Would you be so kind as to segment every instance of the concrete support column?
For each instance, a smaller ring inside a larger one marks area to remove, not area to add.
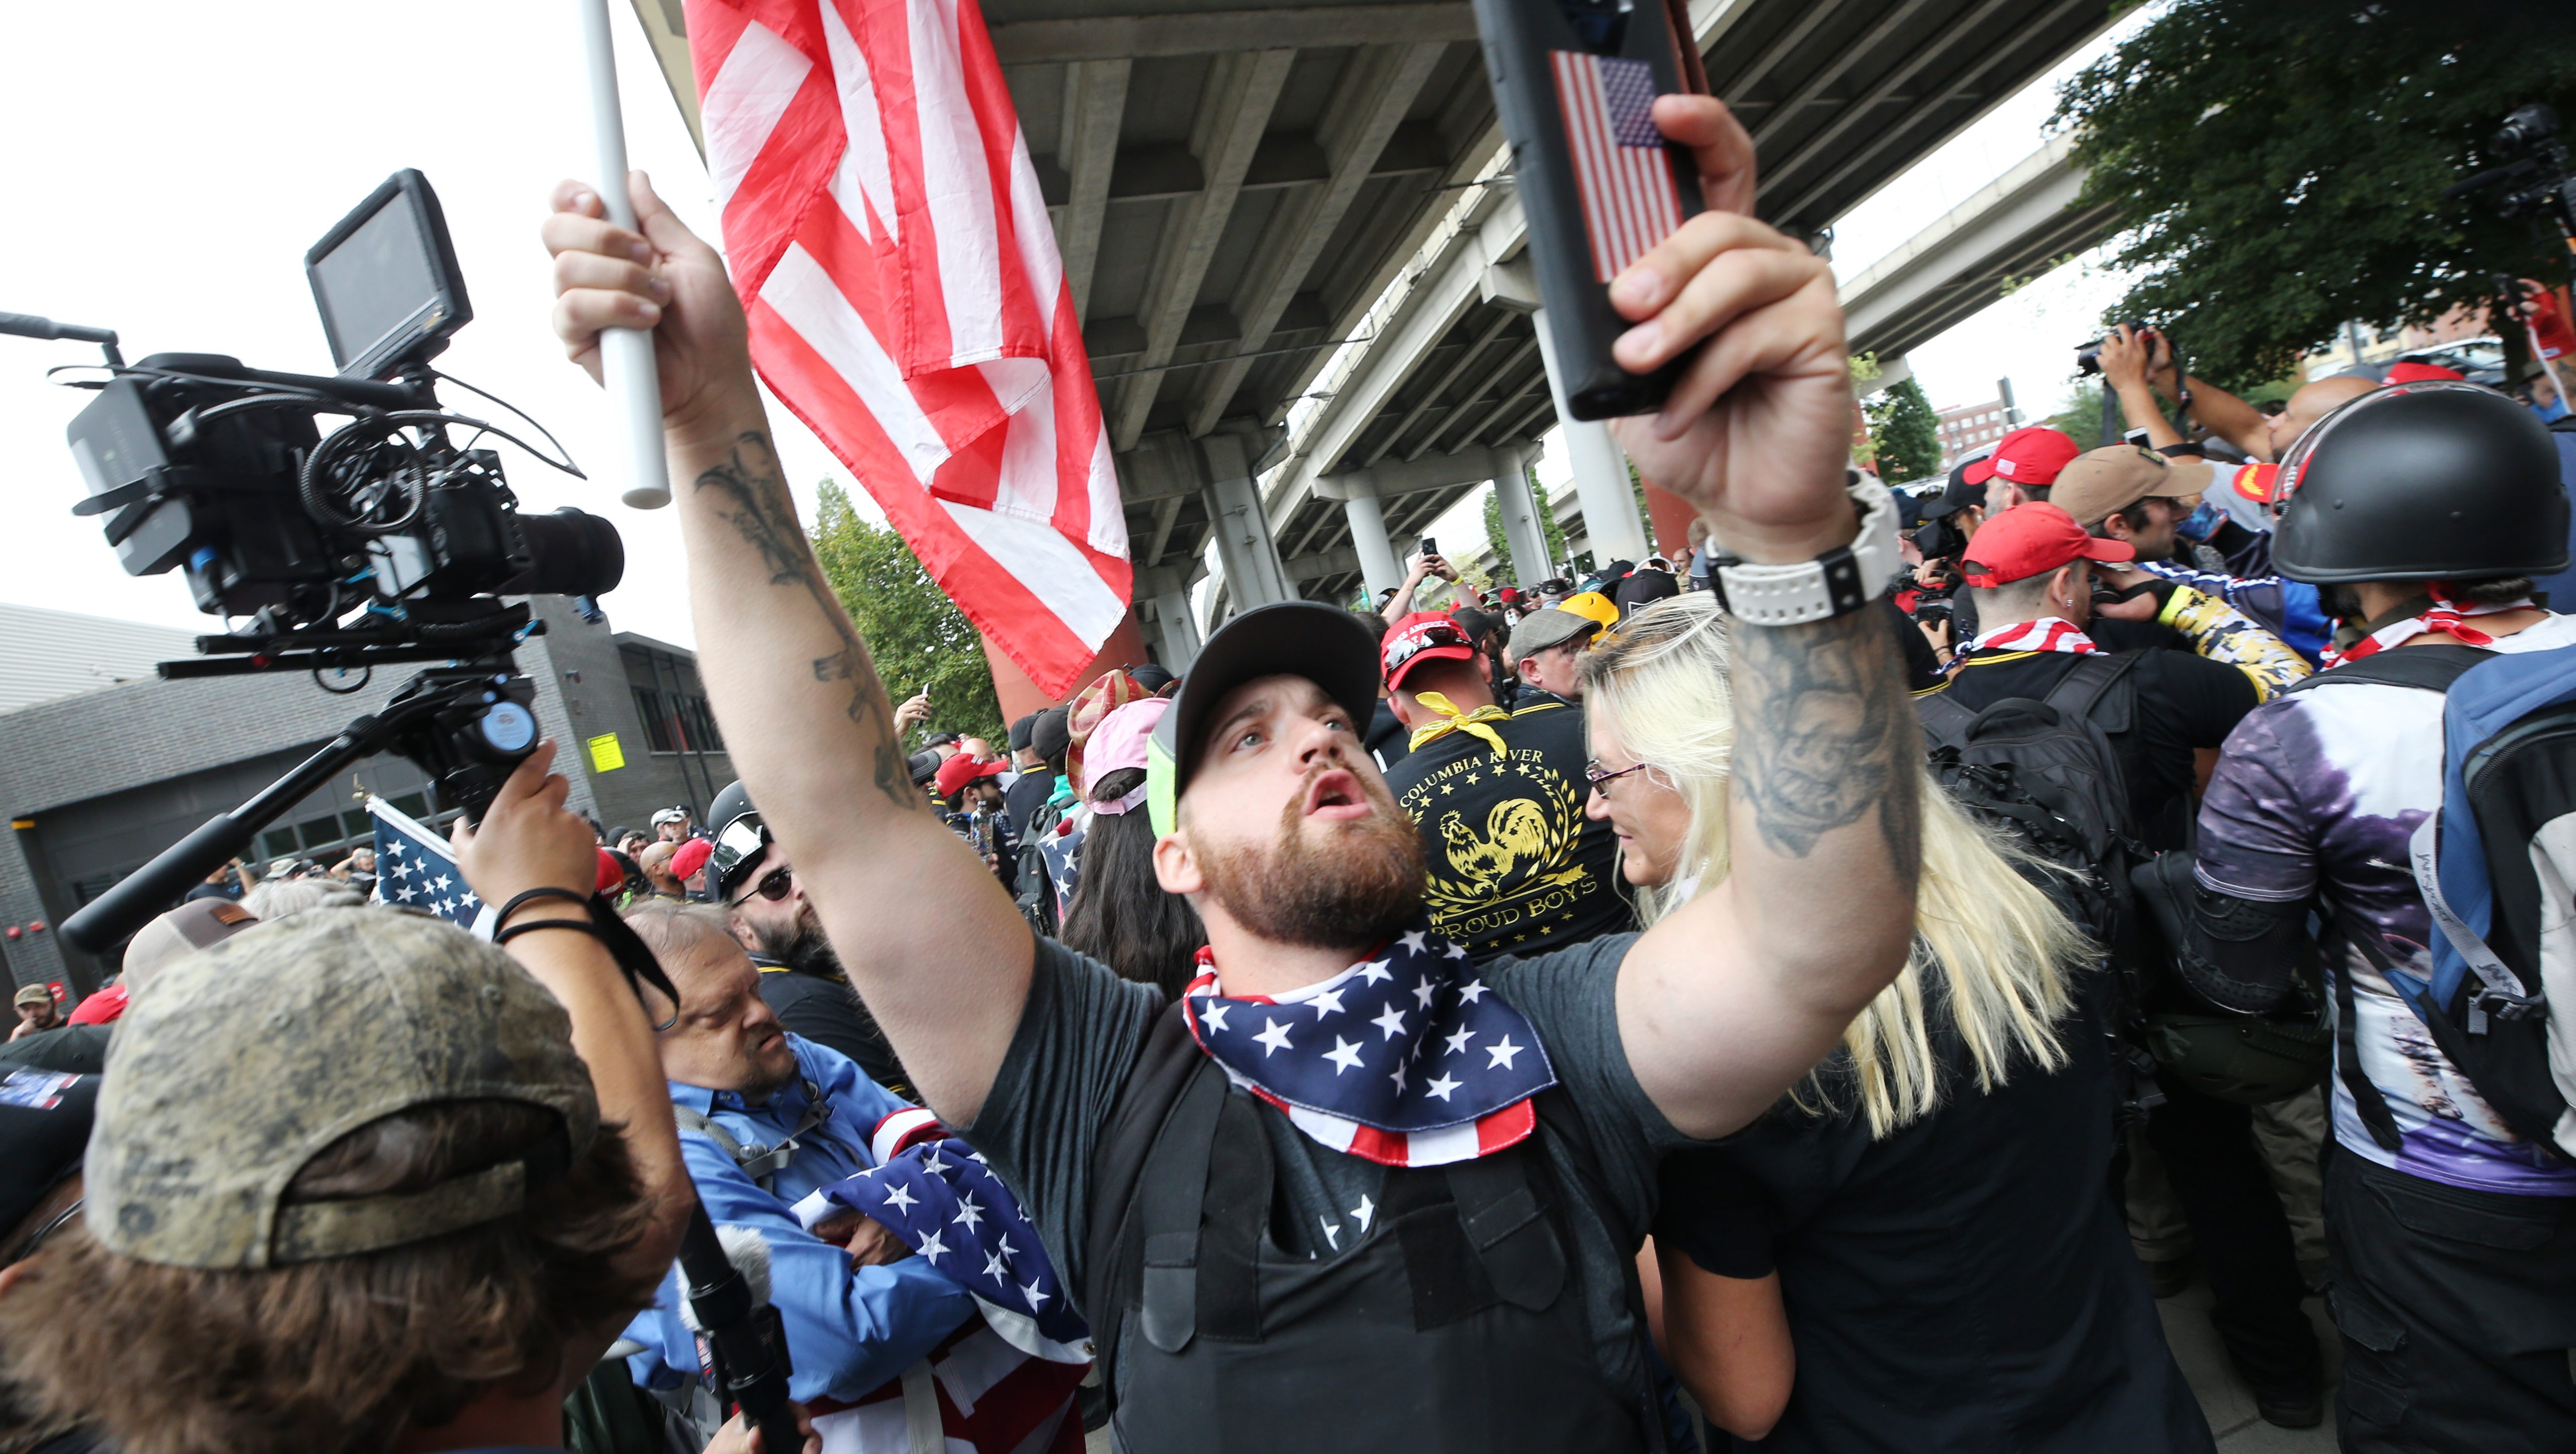
[[[1524,458],[1509,469],[1496,472],[1493,478],[1499,516],[1513,559],[1516,584],[1530,586],[1554,573],[1543,522],[1539,518]]]
[[[1202,496],[1212,527],[1232,609],[1238,611],[1297,598],[1286,577],[1241,437],[1219,433],[1200,440],[1208,473]]]
[[[1343,503],[1354,547],[1367,590],[1373,601],[1378,592],[1400,586],[1405,575],[1387,531],[1381,501],[1363,481],[1355,481]]]
[[[1602,421],[1575,421],[1568,407],[1544,309],[1533,314],[1543,362],[1583,513],[1586,533],[1597,566],[1615,559],[1640,561],[1650,552],[1623,455]]]
[[[1191,610],[1187,586],[1180,584],[1172,584],[1155,593],[1160,660],[1167,669],[1177,674],[1187,671],[1201,644]]]

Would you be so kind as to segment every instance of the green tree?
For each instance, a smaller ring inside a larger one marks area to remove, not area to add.
[[[2076,127],[2076,157],[2089,170],[2080,204],[2112,203],[2125,230],[2113,263],[2141,274],[2105,321],[2142,317],[2170,328],[2193,371],[2233,388],[2277,380],[2351,318],[2382,326],[2433,320],[2457,303],[2484,301],[2498,272],[2564,282],[2568,255],[2539,220],[2500,218],[2493,193],[2452,201],[2441,192],[2469,172],[2495,164],[2478,146],[2516,105],[2541,100],[2576,116],[2576,34],[2563,0],[2468,4],[2397,0],[2334,9],[2275,0],[2177,0],[2061,92],[2058,120]]]
[[[1942,453],[1937,418],[1917,380],[1910,377],[1882,392],[1863,405],[1881,478],[1890,485],[1928,478],[1940,473]]]
[[[927,686],[934,711],[924,732],[941,731],[988,738],[999,747],[1005,738],[1000,708],[978,632],[928,575],[898,532],[860,517],[843,487],[828,479],[822,483],[820,509],[811,537],[824,574],[849,612],[891,696],[899,702]]]

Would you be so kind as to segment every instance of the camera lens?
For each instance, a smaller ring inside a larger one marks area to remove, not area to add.
[[[622,578],[624,563],[622,542],[610,521],[570,506],[547,514],[518,517],[531,562],[524,573],[499,587],[500,593],[597,596],[614,589]]]
[[[508,756],[525,753],[532,748],[537,738],[538,728],[532,713],[516,701],[503,700],[492,704],[475,723],[484,742],[497,754]]]

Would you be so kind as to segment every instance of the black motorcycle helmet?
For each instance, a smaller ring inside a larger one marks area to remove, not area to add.
[[[772,839],[740,780],[728,784],[715,798],[708,820],[713,829],[713,850],[709,860],[712,887],[719,901],[730,903],[763,863]]]
[[[2304,433],[2280,464],[2272,563],[2280,576],[2309,583],[2414,580],[2461,581],[2556,574],[2569,568],[2570,507],[2554,443],[2535,415],[2500,393],[2465,382],[2435,381],[2380,389],[2347,402]]]

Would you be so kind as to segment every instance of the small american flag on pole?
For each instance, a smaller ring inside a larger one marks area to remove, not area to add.
[[[853,470],[935,580],[987,637],[1049,695],[1067,692],[1127,612],[1132,579],[1124,517],[1095,385],[1038,178],[976,0],[685,0],[684,12],[728,265],[748,315],[752,360],[773,391]]]
[[[380,799],[370,798],[366,804],[375,821],[376,897],[383,903],[422,910],[482,937],[490,937],[492,910],[467,887],[443,833],[408,817]]]
[[[1681,216],[1666,142],[1651,120],[1650,107],[1657,93],[1651,69],[1646,62],[1553,50],[1550,57],[1597,280],[1606,283],[1680,226]]]

